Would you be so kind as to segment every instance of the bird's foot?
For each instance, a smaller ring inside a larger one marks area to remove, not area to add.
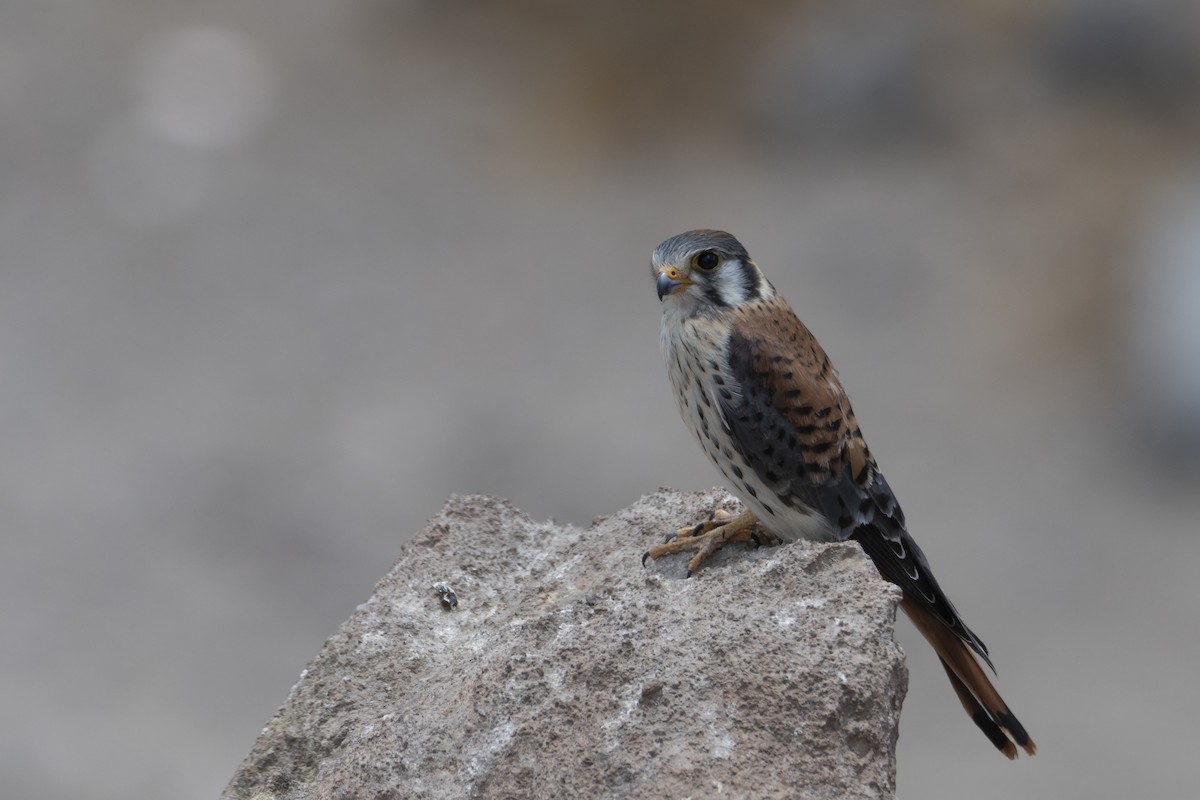
[[[764,527],[749,510],[734,517],[722,509],[716,509],[705,522],[681,528],[663,544],[651,547],[642,555],[643,566],[648,559],[683,552],[695,552],[687,566],[687,576],[694,574],[707,558],[730,543],[752,541],[757,545],[777,544],[779,540]]]

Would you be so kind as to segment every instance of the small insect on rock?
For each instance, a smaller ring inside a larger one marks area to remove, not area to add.
[[[448,583],[444,582],[436,582],[431,588],[440,595],[440,600],[443,606],[447,610],[451,610],[457,607],[458,603],[458,598],[456,593]]]

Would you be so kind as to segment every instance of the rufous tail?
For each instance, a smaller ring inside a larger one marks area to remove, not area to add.
[[[905,596],[901,601],[900,606],[935,650],[965,711],[996,747],[1011,760],[1017,758],[1017,744],[1030,755],[1036,754],[1036,745],[1002,699],[967,644],[941,622],[932,612]]]

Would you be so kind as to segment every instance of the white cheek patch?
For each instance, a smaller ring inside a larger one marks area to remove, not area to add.
[[[746,302],[751,297],[751,287],[747,286],[747,267],[740,262],[730,261],[709,277],[709,282],[724,305],[732,307]]]

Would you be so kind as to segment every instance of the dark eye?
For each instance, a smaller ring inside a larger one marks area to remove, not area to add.
[[[720,264],[720,259],[716,253],[712,251],[705,251],[694,257],[694,263],[697,268],[703,271],[710,271],[716,268]]]

